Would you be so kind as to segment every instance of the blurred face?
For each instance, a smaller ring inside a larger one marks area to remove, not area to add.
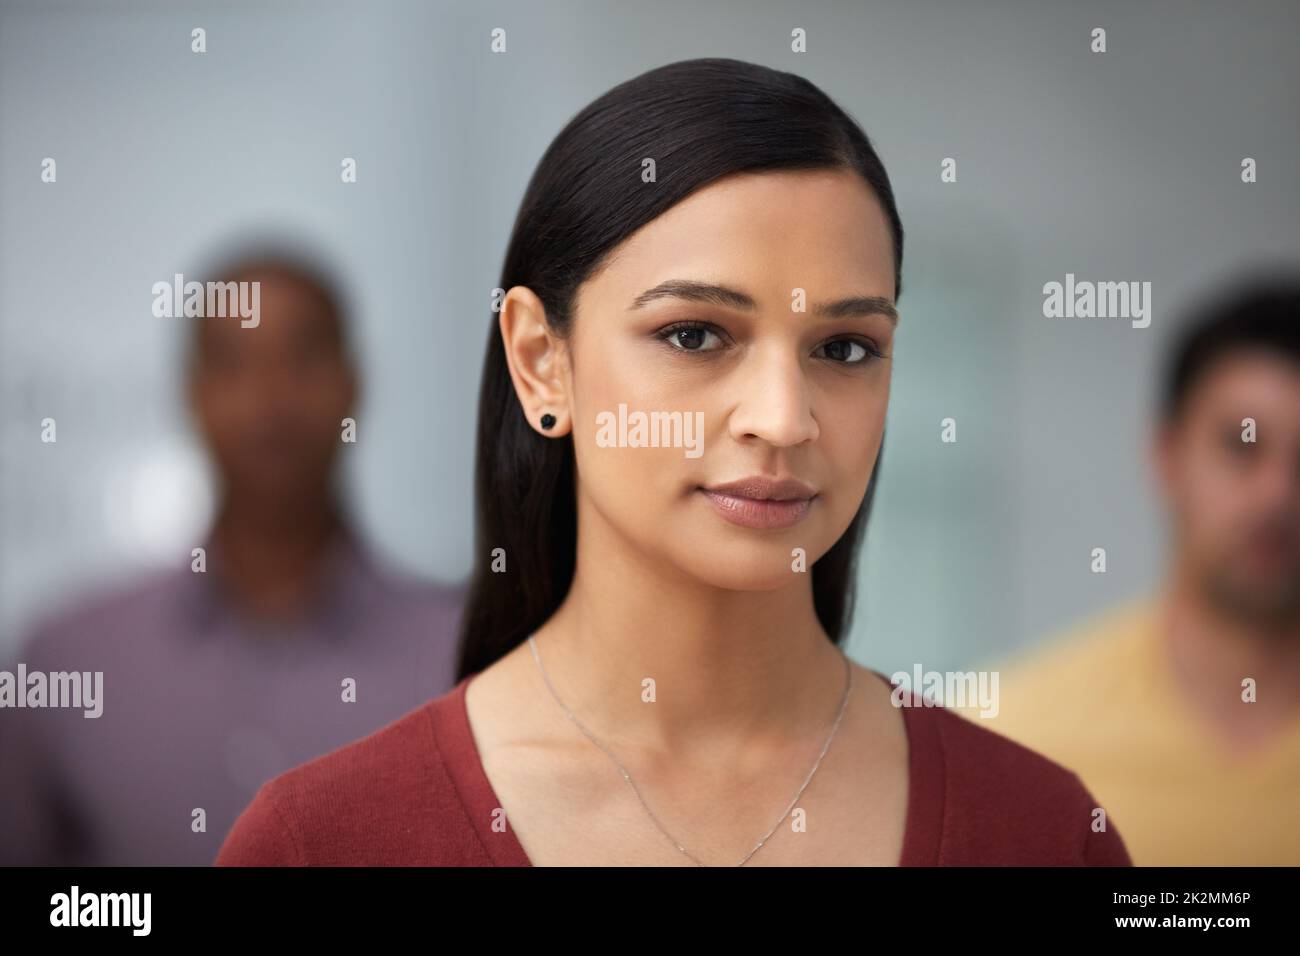
[[[201,432],[229,491],[239,497],[271,500],[287,506],[299,503],[299,497],[325,488],[341,438],[341,420],[349,415],[355,398],[355,379],[324,303],[312,289],[293,277],[270,271],[232,277],[238,280],[260,282],[260,324],[243,328],[238,318],[215,317],[189,320],[202,322],[197,361],[190,378],[191,398]]]
[[[1164,430],[1159,447],[1159,464],[1163,487],[1173,512],[1179,551],[1211,599],[1232,612],[1258,620],[1279,623],[1300,619],[1300,368],[1265,351],[1241,351],[1218,360],[1192,388],[1181,422]],[[1243,441],[1243,418],[1255,419],[1256,442]]]
[[[544,435],[572,429],[577,466],[580,522],[597,519],[640,551],[719,587],[766,590],[790,583],[794,548],[803,549],[808,569],[844,533],[863,500],[880,445],[889,395],[895,290],[893,250],[884,211],[867,185],[854,172],[817,170],[734,175],[702,189],[635,233],[579,291],[572,330],[556,366],[564,422]],[[636,434],[636,414],[677,413],[683,429],[666,426],[657,435],[678,444],[646,448],[650,433]],[[534,399],[531,420],[555,405]]]

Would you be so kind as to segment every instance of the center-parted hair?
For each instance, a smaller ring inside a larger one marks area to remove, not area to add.
[[[699,189],[731,174],[769,170],[853,169],[861,176],[884,208],[893,243],[896,299],[901,293],[903,230],[886,170],[859,125],[811,82],[790,73],[732,59],[706,58],[678,62],[651,70],[612,88],[573,117],[545,151],[526,189],[506,251],[500,287],[528,286],[544,304],[547,324],[561,338],[568,337],[577,290],[624,240]],[[515,648],[559,608],[573,580],[577,538],[573,436],[547,437],[532,429],[518,400],[508,368],[497,314],[492,314],[481,383],[476,452],[474,561],[461,627],[456,680],[482,670]],[[857,550],[877,483],[879,455],[862,504],[845,533],[812,568],[814,604],[821,625],[836,644],[840,644],[851,622]],[[642,182],[644,159],[655,160],[657,182]],[[504,549],[506,572],[492,572],[494,549]]]

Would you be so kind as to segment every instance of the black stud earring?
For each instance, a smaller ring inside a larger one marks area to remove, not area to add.
[[[550,429],[556,422],[555,416],[549,413],[545,413],[541,418],[540,423],[543,429]]]

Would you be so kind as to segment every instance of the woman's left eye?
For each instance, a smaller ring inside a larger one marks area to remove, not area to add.
[[[882,353],[871,344],[853,339],[838,339],[826,343],[818,348],[829,350],[827,357],[841,364],[860,364],[870,357],[882,358]]]

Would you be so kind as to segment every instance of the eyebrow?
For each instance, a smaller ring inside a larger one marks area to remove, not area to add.
[[[666,298],[675,298],[703,302],[750,311],[757,309],[755,299],[744,292],[721,285],[681,279],[670,279],[642,293],[633,300],[630,309],[636,310],[655,300]],[[882,314],[897,326],[899,317],[895,307],[887,298],[878,296],[852,296],[835,301],[814,304],[810,310],[813,314],[828,318],[842,318]]]

